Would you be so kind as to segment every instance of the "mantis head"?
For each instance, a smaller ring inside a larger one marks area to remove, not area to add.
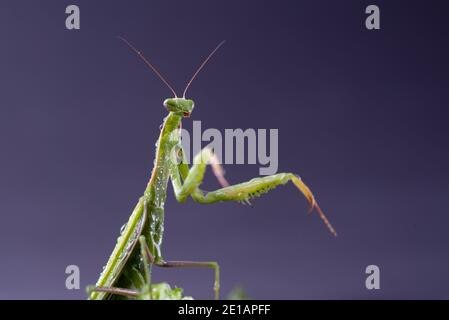
[[[170,112],[172,112],[183,116],[184,117],[190,117],[190,115],[194,108],[194,101],[189,99],[183,98],[178,98],[174,97],[176,98],[169,98],[165,100],[163,104],[166,109]]]

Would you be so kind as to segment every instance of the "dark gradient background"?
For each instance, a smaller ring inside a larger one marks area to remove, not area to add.
[[[296,171],[309,183],[340,235],[334,239],[316,216],[306,216],[306,202],[290,184],[254,201],[254,208],[233,203],[202,206],[189,201],[183,205],[176,203],[171,188],[166,210],[165,259],[218,260],[222,269],[222,291],[224,295],[239,283],[252,298],[296,299],[323,298],[449,298],[449,177],[448,162],[449,6],[446,1],[39,1],[0,1],[0,229],[0,298],[45,298],[70,299],[85,298],[84,289],[71,291],[65,289],[65,266],[76,263],[81,269],[81,287],[95,282],[112,249],[121,225],[126,222],[149,177],[160,123],[166,112],[161,103],[171,93],[115,35],[125,35],[152,60],[180,92],[198,63],[221,39],[228,41],[194,83],[188,95],[197,103],[191,120],[203,120],[203,128],[279,128],[279,171]],[[154,279],[183,287],[186,293],[198,298],[212,298],[213,272],[202,270],[155,270]],[[258,175],[257,165],[226,165],[227,178],[233,183]],[[365,7],[373,2],[381,8],[381,31],[365,30]],[[65,7],[73,3],[81,7],[81,31],[65,30]],[[381,290],[365,290],[365,266],[376,263],[381,269]],[[218,186],[209,174],[204,187],[211,189]]]

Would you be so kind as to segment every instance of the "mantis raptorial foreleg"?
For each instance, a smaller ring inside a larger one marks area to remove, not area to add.
[[[184,202],[188,196],[192,195],[192,197],[201,197],[202,193],[198,188],[198,187],[202,182],[205,172],[208,163],[211,165],[215,176],[222,187],[227,187],[229,184],[224,177],[224,172],[218,160],[210,149],[206,147],[197,154],[194,159],[194,163],[190,169],[186,163],[182,162],[178,165],[170,165],[170,175],[176,198],[178,202]],[[183,151],[181,147],[182,156],[183,158]]]
[[[189,170],[187,164],[183,163],[177,166],[171,166],[171,178],[176,198],[179,202],[183,202],[189,195],[197,202],[202,204],[206,204],[224,201],[230,201],[249,202],[250,199],[261,195],[273,189],[290,181],[297,187],[305,197],[309,203],[311,212],[315,209],[333,235],[338,235],[330,223],[324,214],[316,201],[314,196],[311,191],[303,181],[296,175],[292,173],[280,173],[273,175],[263,177],[255,178],[249,181],[234,185],[229,186],[210,192],[204,193],[199,187],[203,180],[207,163],[211,164],[215,174],[219,181],[224,180],[223,171],[217,162],[211,150],[205,147],[195,158],[192,166]],[[181,182],[182,177],[183,183]]]

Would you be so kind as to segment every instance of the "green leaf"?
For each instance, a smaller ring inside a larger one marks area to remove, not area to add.
[[[154,284],[151,285],[152,293],[152,298],[155,300],[193,300],[193,298],[189,296],[183,296],[183,289],[181,288],[175,287],[172,289],[168,283],[164,282],[160,283]]]

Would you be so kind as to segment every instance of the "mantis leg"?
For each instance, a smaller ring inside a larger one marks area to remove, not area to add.
[[[149,264],[153,264],[156,266],[166,268],[194,268],[196,267],[213,269],[215,273],[214,289],[215,295],[215,299],[217,300],[219,299],[220,277],[220,271],[219,266],[217,262],[207,262],[185,261],[167,261],[155,262],[154,258],[143,236],[141,236],[141,247],[143,250],[142,256],[144,257],[144,261],[148,261]]]
[[[315,210],[333,235],[338,235],[316,201],[313,194],[306,184],[302,181],[300,177],[292,173],[280,173],[268,176],[255,178],[249,181],[234,185],[226,185],[222,188],[211,192],[203,192],[199,187],[203,180],[207,163],[211,164],[215,174],[219,181],[225,181],[223,175],[223,171],[218,163],[217,163],[211,150],[205,147],[194,159],[194,163],[190,169],[186,163],[182,163],[177,166],[170,166],[171,174],[171,178],[176,198],[179,202],[183,202],[190,195],[197,203],[206,204],[224,201],[236,201],[246,203],[251,199],[259,196],[279,186],[291,181],[296,187],[306,198],[310,206],[309,212]],[[181,182],[182,177],[183,183]]]
[[[190,261],[164,261],[155,265],[165,268],[194,268],[196,267],[213,269],[215,274],[214,286],[215,300],[219,300],[220,280],[220,269],[218,263],[213,261],[204,262]]]
[[[105,287],[98,287],[92,286],[94,287],[88,287],[87,291],[88,291],[89,296],[92,292],[101,292],[108,293],[116,295],[124,296],[130,298],[136,298],[139,296],[139,292],[133,290],[120,288],[112,287],[107,288]]]

